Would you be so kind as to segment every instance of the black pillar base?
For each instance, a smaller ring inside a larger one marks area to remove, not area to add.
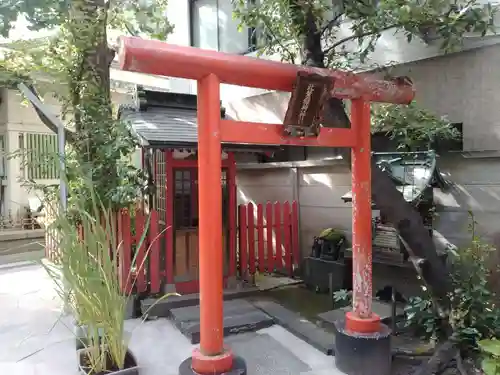
[[[390,375],[391,371],[392,358],[391,351],[391,330],[386,325],[381,324],[379,331],[372,334],[359,334],[345,330],[345,320],[340,320],[335,323],[337,332],[335,336],[335,359],[337,368],[341,371],[349,375],[372,375],[375,373],[378,375]]]
[[[247,369],[246,364],[243,358],[236,356],[233,359],[233,367],[230,371],[222,373],[212,374],[200,374],[194,371],[191,365],[192,361],[191,357],[183,361],[179,367],[179,375],[247,375]]]

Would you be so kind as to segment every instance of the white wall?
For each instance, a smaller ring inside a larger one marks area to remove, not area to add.
[[[19,149],[19,133],[25,132],[45,134],[53,134],[39,119],[32,106],[22,103],[22,98],[18,91],[9,90],[6,96],[7,102],[6,144],[8,154],[14,152]],[[6,161],[7,177],[7,184],[5,200],[5,208],[15,213],[27,205],[30,198],[35,197],[40,193],[29,190],[21,185],[18,178],[22,178],[21,173],[21,160],[18,158],[11,158]],[[56,100],[47,95],[44,99],[45,104],[54,114],[59,115],[60,107]],[[124,94],[112,93],[112,99],[115,104],[122,104],[131,103],[132,97]],[[58,184],[59,180],[38,180],[38,184]]]

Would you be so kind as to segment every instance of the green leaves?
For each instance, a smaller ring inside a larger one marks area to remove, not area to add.
[[[477,0],[461,3],[451,0],[435,0],[431,1],[411,0],[381,0],[377,1],[365,0],[329,1],[259,0],[257,6],[248,6],[246,0],[235,0],[235,13],[244,25],[259,29],[259,45],[264,53],[273,54],[277,53],[286,61],[295,62],[295,57],[300,55],[310,29],[306,27],[306,12],[311,9],[316,24],[321,32],[321,42],[325,57],[324,63],[328,66],[341,66],[350,63],[350,68],[354,70],[373,52],[376,44],[383,32],[391,29],[402,31],[405,35],[408,42],[412,42],[416,37],[428,42],[437,41],[446,53],[461,48],[464,36],[469,32],[484,36],[488,32],[494,32],[493,18],[496,8]],[[350,27],[351,34],[345,34],[346,26]]]
[[[478,342],[478,345],[484,357],[481,363],[481,367],[486,375],[498,375],[500,372],[500,341],[496,339],[486,339]]]
[[[488,282],[490,271],[486,265],[492,249],[489,245],[482,242],[478,237],[472,225],[471,232],[471,241],[468,247],[459,248],[456,252],[448,254],[448,261],[451,266],[451,274],[453,289],[449,296],[451,304],[451,311],[449,315],[449,322],[454,332],[454,338],[463,349],[480,349],[489,354],[500,353],[499,341],[484,340],[484,338],[496,337],[500,336],[500,311],[496,305],[496,296],[488,289]],[[415,328],[424,338],[442,338],[443,334],[440,330],[440,318],[436,315],[431,297],[412,297],[405,309],[406,317],[406,325]],[[471,217],[472,224],[475,218]]]
[[[478,347],[479,345],[480,350],[488,354],[498,357],[500,357],[500,341],[496,339],[491,339],[493,340],[486,339],[488,340],[482,340],[478,342]]]
[[[439,118],[431,112],[421,107],[419,107],[415,101],[406,106],[388,104],[372,105],[372,132],[377,132],[384,133],[391,139],[396,141],[400,148],[407,150],[414,150],[420,147],[429,149],[436,140],[451,139],[456,139],[460,134],[445,117]]]

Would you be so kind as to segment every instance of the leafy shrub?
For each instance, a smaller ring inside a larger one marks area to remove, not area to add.
[[[500,341],[496,339],[487,339],[477,342],[482,354],[481,368],[485,375],[500,375]]]
[[[471,236],[471,241],[468,247],[449,251],[449,260],[453,290],[449,295],[451,306],[451,311],[449,317],[450,324],[454,331],[455,338],[463,346],[469,348],[477,348],[478,341],[485,338],[496,337],[500,332],[500,310],[495,306],[494,295],[489,288],[488,282],[490,271],[487,265],[490,254],[494,249],[489,245],[482,242],[476,232],[477,225],[471,213],[469,229]],[[432,300],[429,295],[422,297],[414,297],[410,299],[405,309],[406,317],[405,326],[413,328],[426,339],[441,339],[444,333],[440,331],[439,318],[435,312]]]

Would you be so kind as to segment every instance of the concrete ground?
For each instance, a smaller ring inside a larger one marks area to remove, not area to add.
[[[14,266],[0,266],[0,374],[19,375],[78,375],[75,348],[75,340],[71,330],[71,318],[61,314],[61,304],[54,291],[51,282],[40,265],[19,263]],[[275,326],[255,332],[236,335],[226,339],[226,344],[247,360],[248,373],[254,375],[329,375],[342,374],[335,367],[333,357],[325,355],[279,326]],[[194,346],[165,318],[151,322],[127,321],[126,328],[131,334],[130,348],[137,358],[143,375],[176,375],[179,364],[189,356]]]

